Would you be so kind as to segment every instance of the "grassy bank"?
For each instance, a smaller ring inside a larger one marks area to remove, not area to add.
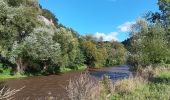
[[[88,67],[85,65],[80,65],[76,67],[75,68],[75,69],[68,68],[62,67],[61,66],[60,71],[61,73],[65,73],[73,71],[82,71],[86,69]]]
[[[22,74],[18,73],[17,74],[13,74],[12,69],[9,67],[4,67],[1,63],[0,65],[0,80],[14,78],[22,78],[32,76],[39,76],[44,75],[48,75],[51,73],[45,73],[41,72],[35,73],[27,72],[26,74]],[[88,67],[85,65],[79,65],[81,66],[77,66],[76,69],[66,68],[61,67],[58,73],[65,73],[73,71],[82,71],[86,69]]]
[[[21,78],[28,77],[26,75],[16,74],[17,75],[4,74],[0,74],[0,80],[13,78]]]
[[[74,79],[70,80],[70,82],[68,86],[66,88],[68,96],[71,100],[76,100],[76,98],[79,98],[79,100],[124,100],[169,100],[170,98],[170,69],[166,67],[157,67],[155,68],[151,66],[148,67],[139,69],[135,75],[128,78],[127,79],[119,80],[113,83],[114,82],[108,78],[110,77],[105,76],[100,80],[94,80],[88,73],[80,75]]]
[[[0,80],[14,78],[20,78],[27,77],[26,75],[18,74],[20,73],[14,74],[12,73],[12,69],[9,67],[4,67],[1,63],[0,65]]]
[[[133,80],[128,79],[126,80],[122,80],[122,83],[124,83],[124,84],[120,84],[120,86],[123,86],[126,83],[123,90],[124,90],[124,92],[120,91],[120,87],[118,87],[119,90],[114,92],[112,97],[111,100],[169,100],[170,98],[170,70],[167,68],[160,68],[152,69],[150,68],[144,71],[147,71],[144,73],[143,71],[143,75],[139,75],[142,76],[142,77],[147,74],[147,78],[146,76],[142,79],[145,81],[141,82],[139,79],[139,76],[135,77],[137,78]],[[130,91],[128,88],[130,87],[132,87]],[[151,76],[150,77],[148,73],[150,73]],[[127,80],[132,82],[126,82]],[[137,82],[138,81],[140,82]],[[140,84],[141,83],[143,84]]]

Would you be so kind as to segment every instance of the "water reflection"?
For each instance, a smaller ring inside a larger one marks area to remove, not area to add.
[[[94,76],[98,78],[102,78],[104,74],[105,75],[109,76],[110,79],[115,80],[124,79],[129,77],[130,75],[130,73],[122,72],[118,72],[104,71],[97,71],[95,72],[90,72],[90,75]]]

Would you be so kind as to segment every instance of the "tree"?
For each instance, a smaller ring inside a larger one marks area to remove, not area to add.
[[[111,41],[111,46],[113,51],[112,52],[113,57],[112,58],[114,61],[114,65],[124,64],[126,61],[126,50],[123,45],[123,44],[120,43],[116,41]]]
[[[58,27],[58,20],[52,12],[46,9],[42,9],[42,16],[44,16],[45,17],[53,23],[54,23],[54,25]]]
[[[151,64],[155,64],[162,63],[162,62],[166,63],[169,58],[167,43],[168,43],[166,37],[166,32],[164,28],[158,23],[153,25],[149,25],[146,21],[142,20],[139,20],[135,26],[134,25],[134,29],[132,33],[132,38],[131,42],[132,48],[130,52],[131,61],[130,61],[132,65],[138,66],[139,65],[146,66]]]
[[[170,1],[168,0],[158,0],[158,4],[160,11],[161,9],[162,15],[162,19],[164,22],[165,26],[166,26],[170,25],[170,18],[169,15],[170,17],[169,10],[170,12],[170,8],[169,4],[170,6]]]
[[[50,30],[42,28],[38,28],[34,30],[34,32],[27,37],[25,39],[22,43],[19,44],[16,42],[12,49],[12,54],[11,52],[12,58],[17,65],[17,68],[18,72],[22,72],[26,69],[28,62],[28,61],[35,60],[39,60],[43,62],[44,63],[44,67],[43,68],[45,72],[48,68],[48,64],[51,62],[55,64],[59,64],[58,63],[60,59],[60,44],[56,43],[58,42],[53,41],[53,39],[52,35],[48,34],[50,33]]]
[[[82,45],[83,47],[85,58],[85,63],[90,66],[93,67],[95,67],[95,63],[97,59],[96,53],[97,55],[97,49],[95,44],[90,41],[84,41]]]
[[[9,59],[13,51],[11,50],[18,48],[23,48],[20,44],[24,41],[26,37],[30,35],[30,34],[33,30],[39,23],[37,19],[38,14],[39,12],[34,13],[36,12],[34,11],[38,11],[33,7],[27,6],[20,6],[21,4],[20,5],[19,2],[22,3],[22,2],[23,1],[19,0],[15,3],[17,4],[18,2],[19,5],[14,7],[11,7],[15,5],[10,5],[10,2],[13,3],[11,2],[13,1],[8,1],[0,0],[0,6],[2,9],[0,12],[0,32],[0,42],[1,52],[0,52],[2,56],[8,59]],[[27,63],[21,63],[22,62],[27,60],[25,59],[18,59],[17,58],[16,63],[20,63],[20,65],[21,66],[23,66],[23,70]],[[29,1],[29,4],[35,4],[35,2],[33,1]],[[23,58],[22,54],[19,58]],[[27,56],[26,54],[24,58],[27,58]],[[25,53],[24,51],[23,53]],[[18,56],[20,56],[19,54]],[[14,3],[16,2],[13,2]]]
[[[62,28],[58,28],[58,30],[55,34],[53,39],[57,42],[61,44],[61,48],[62,52],[61,54],[62,56],[62,60],[60,64],[60,66],[65,67],[74,67],[75,65],[75,61],[79,54],[80,53],[78,38],[73,36],[72,30],[71,32],[69,29],[61,27]]]
[[[17,8],[10,7],[2,0],[0,1],[2,2],[0,6],[2,7],[1,13],[0,17],[1,16],[0,20],[1,22],[0,33],[1,41],[1,45],[7,47],[6,49],[10,49],[15,41],[21,42],[24,38],[30,34],[37,25],[38,21],[37,20],[37,13],[34,13],[34,9],[33,9],[29,7],[23,7],[25,6],[19,7],[15,7]]]
[[[52,12],[46,9],[42,9],[41,5],[39,5],[37,0],[0,0],[0,57],[7,60],[16,66],[18,72],[24,72],[28,67],[33,68],[35,62],[37,66],[43,66],[44,71],[48,70],[48,66],[54,65],[56,66],[73,68],[77,68],[77,66],[84,64],[88,64],[89,66],[100,67],[106,66],[108,61],[110,65],[121,64],[117,62],[123,62],[124,49],[122,45],[118,43],[114,43],[114,47],[111,42],[104,43],[102,37],[98,40],[92,36],[89,35],[84,37],[79,35],[76,31],[61,24],[58,24],[58,20]],[[116,45],[120,45],[117,47]]]
[[[38,1],[39,0],[5,0],[9,6],[16,7],[22,6],[21,5],[29,7],[27,6],[32,7],[39,9],[37,8],[39,8]]]

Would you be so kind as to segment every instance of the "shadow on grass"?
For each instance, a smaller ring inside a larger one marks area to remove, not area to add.
[[[35,69],[37,68],[28,68],[24,73],[24,75],[29,76],[40,76],[44,75],[42,76],[55,75],[60,75],[61,74],[60,69],[61,68],[57,67],[49,66],[47,70],[45,71],[44,71],[40,68]]]
[[[149,81],[153,83],[162,84],[170,84],[170,77],[153,77],[155,78],[150,78]]]

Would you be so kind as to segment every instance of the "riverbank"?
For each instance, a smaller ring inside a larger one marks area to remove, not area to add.
[[[153,68],[149,66],[150,67],[141,70],[141,72],[137,72],[139,73],[137,75],[124,80],[118,82],[117,85],[118,86],[116,90],[116,91],[113,92],[113,96],[111,100],[149,100],[169,100],[170,98],[170,68],[169,68],[162,66],[157,68]]]
[[[70,79],[72,79],[79,76],[83,73],[85,73],[85,71],[75,71],[73,72],[69,72],[57,75],[42,76],[28,77],[20,79],[10,79],[3,82],[3,84],[12,89],[18,89],[24,86],[25,87],[22,91],[17,93],[16,95],[16,99],[18,100],[29,97],[32,100],[40,98],[40,99],[46,97],[50,96],[55,97],[60,100],[66,100],[68,99],[66,90],[66,86],[68,86]],[[111,67],[102,69],[98,69],[94,71],[91,71],[89,72],[91,76],[95,73],[97,72],[101,75],[103,75],[104,74],[100,72],[113,72],[112,74],[108,73],[110,75],[116,75],[113,73],[117,73],[118,74],[123,72],[128,67],[122,66],[118,66],[114,67]],[[100,77],[92,76],[95,78],[99,78]]]
[[[2,66],[4,65],[0,64],[0,80],[2,80],[14,78],[22,78],[27,77],[27,75],[23,75],[18,73],[14,74],[12,72],[12,68],[10,67]]]
[[[170,68],[164,67],[163,66],[154,68],[155,67],[150,66],[137,71],[137,75],[131,75],[130,73],[128,79],[125,75],[124,78],[120,77],[122,73],[130,72],[128,67],[124,65],[120,65],[122,66],[110,67],[111,68],[98,69],[91,71],[86,75],[84,71],[69,72],[57,75],[41,76],[22,78],[24,79],[10,79],[3,82],[1,82],[1,86],[4,85],[8,88],[14,89],[18,89],[24,87],[26,87],[19,92],[15,95],[15,98],[19,100],[22,99],[26,99],[28,98],[32,100],[37,99],[42,99],[50,97],[61,100],[68,100],[69,98],[69,93],[78,96],[76,91],[72,91],[72,87],[70,92],[67,91],[66,87],[70,86],[70,80],[72,80],[72,86],[76,82],[76,87],[73,88],[75,89],[79,88],[83,89],[87,88],[87,87],[83,85],[85,87],[82,87],[82,83],[78,85],[77,81],[82,82],[82,75],[86,76],[90,75],[91,78],[97,78],[91,81],[86,77],[85,76],[86,81],[84,80],[91,88],[91,82],[96,84],[92,84],[92,85],[96,86],[92,88],[87,90],[93,92],[93,94],[97,93],[97,97],[109,100],[144,100],[148,99],[153,100],[157,100],[161,99],[162,100],[166,100],[170,99]],[[95,87],[101,91],[92,91]],[[98,80],[98,78],[102,79],[98,83],[97,81],[95,82],[96,79]],[[101,76],[105,75],[103,76],[110,76],[108,77],[100,77]],[[116,81],[113,80],[118,80]]]
[[[0,80],[12,79],[23,78],[35,76],[39,76],[50,75],[50,73],[45,73],[41,72],[35,73],[28,72],[24,74],[16,73],[15,75],[14,72],[13,73],[12,68],[8,67],[3,67],[2,63],[1,65],[0,63]],[[66,73],[71,72],[82,71],[87,69],[87,66],[86,65],[82,65],[78,67],[76,68],[78,69],[64,68],[60,68],[57,74]]]
[[[104,75],[105,74],[106,74],[110,71],[115,72],[113,71],[118,72],[119,72],[123,70],[123,72],[127,73],[131,73],[129,71],[129,67],[126,65],[119,65],[112,67],[95,68],[88,68],[87,65],[82,65],[78,67],[76,68],[78,69],[64,68],[65,67],[60,68],[58,73],[55,73],[58,74],[62,74],[70,72],[79,72],[86,71],[93,72],[91,71],[96,72],[94,71],[98,72],[102,71],[104,73],[98,76],[96,74],[96,77],[100,77]],[[29,72],[25,74],[18,74],[20,73],[13,74],[12,69],[9,67],[4,67],[3,69],[2,64],[0,64],[0,80],[13,79],[17,79],[29,77],[38,76],[54,75],[55,75],[56,74],[45,73],[40,72],[36,73],[29,73]],[[95,77],[95,72],[94,75]]]
[[[88,100],[100,100],[98,99],[107,100],[155,100],[169,100],[170,98],[170,68],[163,66],[154,67],[152,66],[146,66],[148,67],[138,69],[135,75],[132,75],[127,78],[121,79],[121,78],[116,81],[112,81],[114,80],[108,75],[104,75],[101,80],[97,81],[95,81],[87,74],[83,74],[78,77],[74,80],[74,79],[70,81],[67,90],[68,95],[71,100],[76,100],[74,99],[79,98],[79,100],[83,100],[84,98]]]

